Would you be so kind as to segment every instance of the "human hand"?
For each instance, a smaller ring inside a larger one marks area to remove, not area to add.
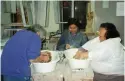
[[[69,49],[70,47],[70,45],[68,44],[66,44],[66,49]]]
[[[51,56],[49,52],[42,52],[44,53],[41,52],[40,58],[41,62],[47,62],[51,61]]]
[[[88,50],[81,47],[77,50],[84,52],[88,52]]]
[[[87,59],[88,57],[88,52],[77,51],[75,56],[72,58],[79,59]]]
[[[80,54],[80,59],[88,59],[88,52],[82,52],[81,56]]]
[[[74,57],[72,58],[79,59],[80,59],[81,54],[82,52],[81,51],[77,51]]]
[[[33,62],[37,62],[46,63],[51,61],[51,56],[50,52],[41,52],[40,56],[33,60],[30,61]]]

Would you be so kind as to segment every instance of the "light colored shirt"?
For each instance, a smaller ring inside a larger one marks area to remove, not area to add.
[[[111,38],[106,40],[102,42],[100,42],[99,37],[98,37],[94,39],[89,41],[81,47],[88,50],[88,54],[90,59],[91,59],[91,66],[94,71],[102,74],[110,74],[123,75],[124,73],[124,54],[123,45],[120,43],[121,39],[119,38]]]

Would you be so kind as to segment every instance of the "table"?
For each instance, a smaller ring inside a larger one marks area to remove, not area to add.
[[[32,80],[35,81],[93,81],[93,74],[94,76],[92,69],[91,68],[87,68],[83,70],[79,71],[78,70],[72,71],[68,63],[68,61],[69,60],[65,59],[61,62],[58,62],[56,67],[54,71],[49,73],[43,73],[45,74],[41,73],[37,73],[33,72],[33,68],[31,67],[32,76]]]

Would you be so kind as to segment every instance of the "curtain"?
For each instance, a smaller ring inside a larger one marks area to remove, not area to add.
[[[48,9],[48,1],[36,1],[35,4],[35,22],[36,24],[40,24],[40,25],[45,27],[49,24],[47,24],[48,20],[47,17],[48,19],[48,12],[49,14],[47,7]]]
[[[60,1],[53,1],[54,13],[55,22],[58,23],[60,22],[60,4],[59,6],[60,2],[59,4]]]

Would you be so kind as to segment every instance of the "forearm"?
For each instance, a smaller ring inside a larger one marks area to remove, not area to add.
[[[79,59],[87,59],[89,57],[88,53],[89,52],[84,49],[85,48],[80,48],[76,53],[76,56],[75,54],[74,58]]]
[[[31,59],[29,60],[31,63],[36,62],[40,59],[40,56],[34,59]]]
[[[67,45],[63,44],[58,46],[57,45],[57,50],[65,50],[65,46]]]
[[[83,48],[84,47],[80,47],[78,50],[78,51],[87,52],[88,52],[88,50]]]

